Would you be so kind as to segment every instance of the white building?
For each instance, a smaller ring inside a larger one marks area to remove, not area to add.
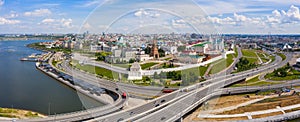
[[[135,62],[135,64],[134,62],[130,68],[130,70],[128,74],[128,80],[142,80],[142,75],[141,71],[142,73],[141,67],[138,62]]]
[[[151,55],[145,54],[140,54],[136,55],[137,60],[141,61],[142,62],[153,59],[154,58],[149,56]]]
[[[90,51],[93,52],[97,52],[101,51],[102,47],[99,45],[91,45],[90,47]]]

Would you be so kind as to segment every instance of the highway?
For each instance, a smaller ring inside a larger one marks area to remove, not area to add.
[[[198,106],[202,102],[208,98],[214,96],[217,89],[221,88],[228,85],[244,79],[261,73],[267,71],[280,67],[285,64],[291,57],[288,53],[286,60],[281,63],[281,58],[278,56],[276,56],[276,60],[270,64],[251,70],[239,73],[221,77],[215,78],[181,89],[154,99],[145,104],[140,105],[126,110],[119,111],[104,115],[93,109],[87,110],[84,114],[81,112],[77,114],[67,114],[61,118],[48,118],[50,122],[52,120],[73,121],[89,119],[88,121],[105,121],[109,122],[118,121],[128,120],[133,121],[174,121],[180,118],[188,112],[187,109]],[[75,71],[75,77],[81,78],[85,78],[90,82],[99,85],[99,79],[95,78],[95,76],[90,77],[80,71],[75,70],[71,69],[66,69],[74,74]],[[101,82],[102,86],[108,83]],[[107,82],[111,83],[110,81]]]
[[[185,89],[189,88],[191,91],[187,92],[180,92],[183,90],[179,90],[174,92],[167,95],[162,96],[156,99],[152,100],[148,103],[125,111],[121,111],[110,115],[97,118],[89,121],[111,121],[126,120],[133,121],[137,120],[146,121],[160,121],[161,118],[165,119],[169,118],[179,112],[170,108],[172,109],[166,109],[171,106],[181,111],[181,109],[178,109],[176,102],[180,104],[183,103],[187,106],[183,106],[183,108],[186,108],[191,105],[197,101],[201,98],[205,97],[207,94],[212,92],[216,89],[233,83],[246,78],[260,73],[266,71],[276,68],[276,66],[274,65],[280,66],[278,65],[282,59],[278,56],[276,56],[276,60],[272,63],[268,65],[257,68],[259,69],[254,69],[255,71],[252,70],[239,73],[232,75],[228,78],[227,77],[211,79],[204,82],[193,85],[186,88],[183,89]],[[166,113],[170,113],[171,110],[171,113],[175,112],[175,113],[168,116],[167,117]],[[200,92],[197,92],[193,91],[195,89]],[[178,102],[183,100],[187,100],[183,102]],[[160,102],[164,100],[163,104]],[[166,117],[162,116],[166,114]],[[220,81],[219,82],[220,79],[224,79]],[[197,99],[192,99],[194,98],[199,98]],[[141,111],[145,111],[143,112],[141,114]],[[196,89],[196,88],[200,88],[201,89]],[[147,111],[144,110],[149,110]],[[164,111],[162,112],[159,111]]]
[[[54,121],[63,121],[67,122],[72,121],[78,121],[88,119],[105,115],[112,113],[116,111],[119,111],[124,105],[127,102],[128,98],[125,98],[125,99],[121,97],[122,92],[123,91],[119,90],[116,91],[114,86],[106,86],[105,89],[112,91],[118,95],[118,97],[113,103],[103,106],[90,109],[86,110],[73,112],[64,114],[58,114],[49,116],[45,118],[28,119],[22,120],[16,120],[19,121],[31,121],[35,122]],[[67,84],[71,87],[77,90],[79,90],[79,92],[86,92],[85,90],[81,90],[77,85],[76,83],[73,85],[61,78],[59,78],[59,76],[53,73],[48,72],[37,65],[37,69],[38,68],[42,71],[49,74],[50,75],[60,81]],[[76,80],[78,78],[82,78],[81,80],[87,81],[93,85],[96,86],[98,85],[93,82],[89,82],[93,79],[89,79],[80,77],[73,77],[73,80]],[[93,96],[92,94],[89,96]],[[71,75],[72,77],[72,74],[68,74]],[[51,63],[51,58],[50,61]]]
[[[279,56],[276,56],[276,60],[272,63],[268,65],[259,68],[255,70],[240,73],[236,74],[236,75],[224,80],[212,82],[212,83],[207,85],[203,87],[197,87],[197,89],[190,94],[187,95],[183,98],[179,100],[174,101],[173,103],[169,103],[169,105],[165,107],[160,109],[157,111],[150,114],[148,114],[143,117],[132,117],[126,120],[137,121],[145,121],[149,122],[156,121],[154,122],[161,121],[174,121],[179,119],[189,111],[185,109],[187,109],[191,110],[191,106],[194,107],[198,106],[200,104],[205,101],[208,97],[212,97],[215,90],[219,89],[223,87],[231,84],[246,78],[249,77],[259,74],[266,71],[281,67],[287,63],[287,61],[291,59],[291,55],[288,55],[286,60],[280,63],[281,59]]]
[[[129,84],[118,82],[114,82],[100,78],[98,78],[95,74],[91,74],[86,72],[75,69],[70,66],[69,65],[68,61],[67,61],[63,63],[62,68],[65,69],[65,72],[73,74],[74,77],[76,77],[84,79],[88,82],[89,82],[97,86],[104,87],[104,88],[107,87],[112,88],[111,90],[115,91],[116,89],[117,88],[128,93],[133,93],[145,95],[150,96],[157,96],[161,95],[161,89],[162,91],[163,87],[143,86],[138,86],[133,84]]]

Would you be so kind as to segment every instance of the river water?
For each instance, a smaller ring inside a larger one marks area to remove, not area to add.
[[[65,113],[82,110],[86,108],[90,108],[98,106],[103,106],[103,103],[100,103],[90,98],[78,93],[76,91],[48,76],[43,73],[35,68],[35,62],[22,62],[18,59],[25,57],[34,53],[42,53],[42,52],[32,49],[26,47],[27,44],[37,42],[42,42],[39,40],[30,40],[28,41],[0,41],[0,107],[22,109],[35,111],[46,115],[53,114]]]

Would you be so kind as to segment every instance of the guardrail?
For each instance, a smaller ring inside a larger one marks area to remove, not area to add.
[[[203,102],[212,97],[218,95],[227,94],[228,92],[227,90],[224,94],[224,91],[220,93],[217,91],[216,93],[208,94],[210,95],[206,96],[198,101],[194,104],[189,107],[183,111],[170,118],[168,121],[175,121],[179,119],[193,109],[198,106]],[[278,65],[272,68],[277,68],[282,66],[280,65],[284,65],[287,60],[287,58],[285,61],[281,62],[279,66]],[[244,92],[251,92],[249,91],[258,90],[256,89],[246,89],[245,91],[241,90],[239,91]],[[225,83],[225,87],[226,85],[226,84],[230,84],[235,83],[231,81],[231,82],[226,83],[226,80]],[[272,119],[276,120],[277,119],[271,118]],[[279,120],[283,119],[281,118],[279,119],[277,120]],[[262,120],[266,121],[263,119],[262,119]],[[281,59],[280,56],[279,58]],[[268,71],[267,69],[266,71]],[[246,73],[245,75],[247,75]]]

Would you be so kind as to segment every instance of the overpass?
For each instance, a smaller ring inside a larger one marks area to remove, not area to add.
[[[58,119],[54,117],[48,120],[50,121],[53,120],[72,121],[92,119],[88,121],[120,121],[124,120],[139,121],[167,121],[178,120],[184,115],[184,111],[191,106],[197,106],[197,104],[200,104],[202,99],[207,98],[214,95],[215,89],[220,88],[251,76],[270,70],[274,69],[281,66],[283,63],[291,57],[287,56],[287,59],[282,63],[280,63],[281,59],[279,56],[276,56],[276,60],[272,63],[258,68],[256,69],[247,71],[233,75],[230,75],[228,79],[227,76],[224,76],[215,78],[187,87],[182,90],[178,90],[173,92],[169,94],[166,94],[158,98],[151,100],[147,103],[130,109],[119,111],[105,115],[99,115],[99,111],[88,110],[87,114],[73,114],[62,116]],[[182,91],[185,89],[188,89],[187,92]],[[180,113],[180,116],[177,114]]]
[[[128,120],[143,121],[174,121],[179,120],[190,111],[208,99],[217,95],[221,95],[222,93],[221,91],[215,92],[215,89],[218,89],[225,86],[235,83],[235,82],[245,78],[253,76],[257,74],[277,68],[281,67],[287,63],[287,62],[291,57],[292,56],[288,54],[287,59],[281,63],[278,61],[282,59],[278,56],[276,56],[276,61],[270,65],[269,66],[265,66],[251,72],[248,72],[237,75],[225,80],[215,82],[210,84],[205,87],[200,87],[187,96],[169,105],[168,106],[161,109],[156,112],[149,114],[146,116],[139,118],[132,118]],[[257,88],[260,89],[262,88]]]
[[[276,56],[276,60],[272,63],[254,70],[247,71],[233,75],[230,75],[230,78],[223,77],[219,78],[212,79],[184,88],[185,89],[189,89],[188,92],[181,92],[184,90],[179,90],[152,100],[148,103],[134,108],[126,111],[121,111],[110,115],[96,118],[89,121],[123,121],[121,120],[128,121],[163,121],[159,119],[167,120],[174,116],[176,112],[177,113],[181,112],[183,108],[187,108],[201,98],[205,97],[207,93],[214,91],[214,89],[220,88],[251,76],[270,70],[274,69],[280,63],[281,59],[279,56]],[[180,109],[175,106],[180,106],[181,103],[185,105]],[[189,104],[191,100],[195,100],[190,104]],[[173,113],[174,114],[166,115],[169,113]],[[183,103],[179,101],[185,100]],[[193,99],[197,97],[199,99]],[[177,109],[179,110],[172,110]]]

